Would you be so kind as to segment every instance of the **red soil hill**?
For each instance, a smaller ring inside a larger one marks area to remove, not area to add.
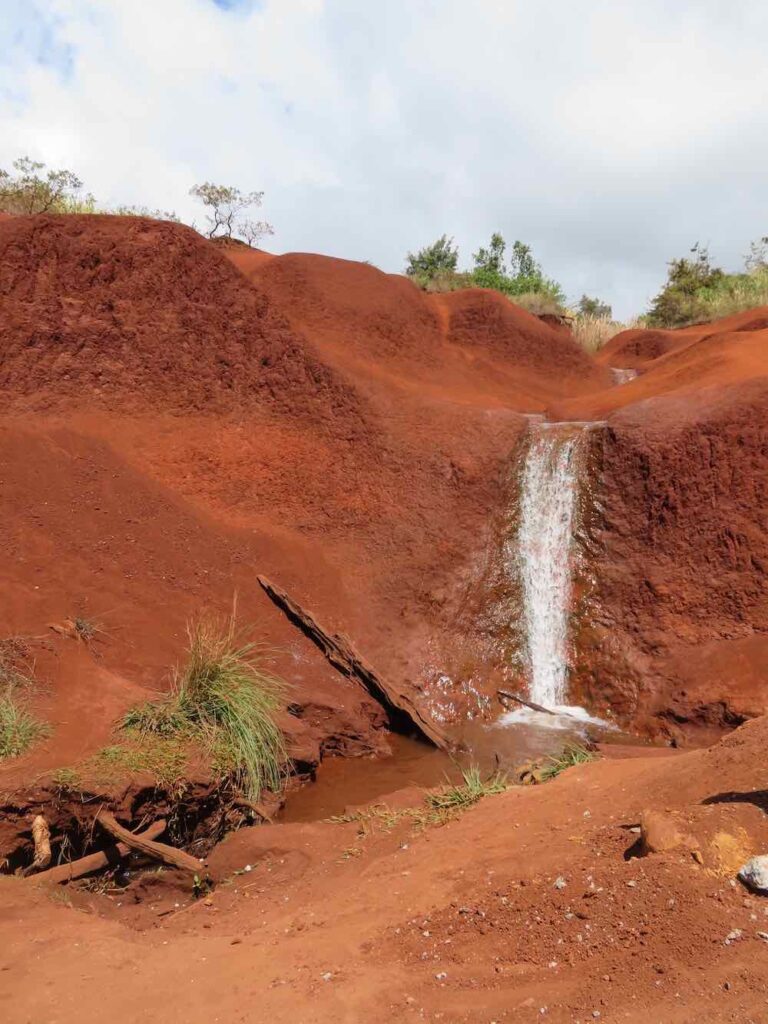
[[[666,354],[644,363],[641,378],[621,387],[609,386],[609,368],[627,355],[617,339],[595,363],[569,337],[487,290],[427,296],[406,279],[361,264],[302,254],[273,257],[237,246],[212,245],[185,227],[131,217],[11,218],[0,223],[1,392],[5,404],[3,533],[14,538],[0,611],[9,631],[38,635],[80,603],[126,627],[130,645],[117,628],[100,667],[144,685],[163,685],[163,667],[180,649],[185,618],[205,605],[223,609],[237,588],[244,618],[257,619],[265,640],[283,644],[290,633],[255,585],[257,572],[270,575],[330,626],[348,632],[377,667],[417,693],[447,669],[458,687],[487,670],[462,653],[480,623],[465,595],[491,560],[499,568],[527,413],[551,413],[564,419],[608,419],[598,455],[590,616],[581,624],[578,684],[597,707],[610,703],[630,721],[699,717],[721,724],[757,708],[765,613],[765,456],[764,333],[758,312],[697,331],[674,332]],[[302,683],[307,702],[326,668],[314,660]],[[54,686],[88,678],[51,665]],[[104,569],[102,523],[109,523],[109,570]],[[177,521],[185,524],[181,547],[167,544]],[[217,579],[215,587],[190,586],[190,566],[198,580]],[[360,742],[370,742],[370,723],[362,716]],[[172,566],[154,571],[173,552]],[[33,479],[36,464],[50,467]]]
[[[38,664],[52,688],[52,707],[87,708],[89,691],[110,673],[110,698],[99,703],[98,725],[85,731],[93,745],[104,741],[112,719],[136,697],[135,686],[163,686],[182,646],[184,621],[197,610],[226,607],[237,589],[243,618],[256,622],[264,640],[283,646],[294,636],[300,669],[284,660],[279,667],[298,683],[298,703],[332,705],[326,668],[262,596],[254,577],[266,572],[332,627],[347,630],[376,666],[414,688],[424,676],[426,650],[439,665],[445,596],[485,548],[493,515],[506,499],[505,473],[525,421],[515,410],[543,410],[551,400],[599,386],[607,377],[566,338],[490,293],[430,298],[407,281],[362,265],[310,256],[274,257],[210,244],[185,227],[133,218],[42,217],[9,219],[0,223],[0,279],[3,506],[2,529],[11,542],[0,612],[7,632],[44,636],[49,623],[86,611],[110,631],[97,665],[59,639]],[[355,699],[337,695],[338,714],[318,711],[312,745],[333,744],[340,731],[370,748],[372,712]],[[38,755],[47,764],[79,750],[73,718]],[[483,334],[471,337],[473,317]]]

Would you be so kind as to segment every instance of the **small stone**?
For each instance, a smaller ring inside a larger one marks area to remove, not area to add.
[[[756,933],[758,938],[762,939],[764,941],[768,942],[768,933],[767,933],[763,931],[759,931]]]
[[[683,837],[680,833],[674,820],[670,815],[659,811],[647,810],[641,814],[641,842],[645,853],[658,853],[668,851],[680,846],[683,842]]]
[[[761,855],[752,858],[742,867],[738,873],[738,877],[740,881],[751,889],[764,894],[768,895],[768,855]]]
[[[321,979],[326,982],[330,982],[332,980],[333,976],[332,972],[328,971],[329,972],[325,972],[321,975]]]
[[[631,887],[633,888],[637,886],[637,882],[634,880],[630,880],[626,882],[627,887]]]
[[[436,973],[434,976],[436,980],[441,981],[446,979],[447,977],[447,972],[443,971]]]
[[[739,941],[743,938],[743,934],[742,930],[737,928],[732,930],[726,937],[724,941],[724,945],[729,945],[735,942]]]
[[[567,883],[565,878],[561,876],[558,876],[554,883],[554,889],[562,890],[566,888]]]

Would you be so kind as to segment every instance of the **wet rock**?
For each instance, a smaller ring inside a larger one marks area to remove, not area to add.
[[[676,822],[670,815],[660,811],[646,810],[641,814],[641,843],[643,852],[647,854],[665,852],[677,848],[684,842],[684,838],[678,829]]]
[[[739,870],[738,877],[740,881],[755,891],[768,895],[768,855],[760,855],[752,858]]]

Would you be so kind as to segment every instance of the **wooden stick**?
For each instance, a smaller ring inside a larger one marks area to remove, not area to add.
[[[424,716],[408,695],[402,692],[390,682],[383,679],[357,652],[348,637],[342,634],[331,634],[319,624],[313,613],[303,608],[286,593],[264,576],[257,576],[258,581],[269,597],[321,650],[331,664],[345,675],[358,679],[375,699],[387,707],[404,713],[421,733],[440,749],[449,749],[451,745],[447,735],[433,722]]]
[[[503,689],[498,689],[497,693],[502,703],[506,700],[515,702],[537,712],[550,715],[556,715],[558,713],[544,707],[533,702],[527,700],[518,695]]]
[[[59,884],[74,880],[107,867],[114,866],[131,852],[128,846],[122,843],[118,843],[106,851],[101,851],[91,854],[72,862],[56,866],[31,877],[30,881],[37,883]],[[166,820],[159,820],[148,827],[141,835],[145,838],[151,840],[162,834],[166,828]]]
[[[196,874],[203,870],[200,861],[185,852],[164,844],[147,839],[141,834],[132,833],[120,825],[109,811],[102,809],[97,813],[96,820],[108,832],[128,847],[139,851],[170,866]]]

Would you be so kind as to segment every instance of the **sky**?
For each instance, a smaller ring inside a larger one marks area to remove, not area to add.
[[[664,281],[667,261],[699,242],[707,244],[716,263],[737,270],[750,241],[768,233],[768,4],[763,0],[313,0],[0,0],[0,168],[22,154],[75,171],[102,204],[139,204],[171,211],[202,224],[203,214],[188,190],[204,180],[265,192],[261,214],[276,230],[265,246],[274,252],[307,251],[369,261],[386,271],[402,272],[406,253],[448,233],[459,246],[462,267],[494,231],[530,244],[547,274],[559,280],[572,301],[585,292],[609,301],[622,319],[642,311]]]

